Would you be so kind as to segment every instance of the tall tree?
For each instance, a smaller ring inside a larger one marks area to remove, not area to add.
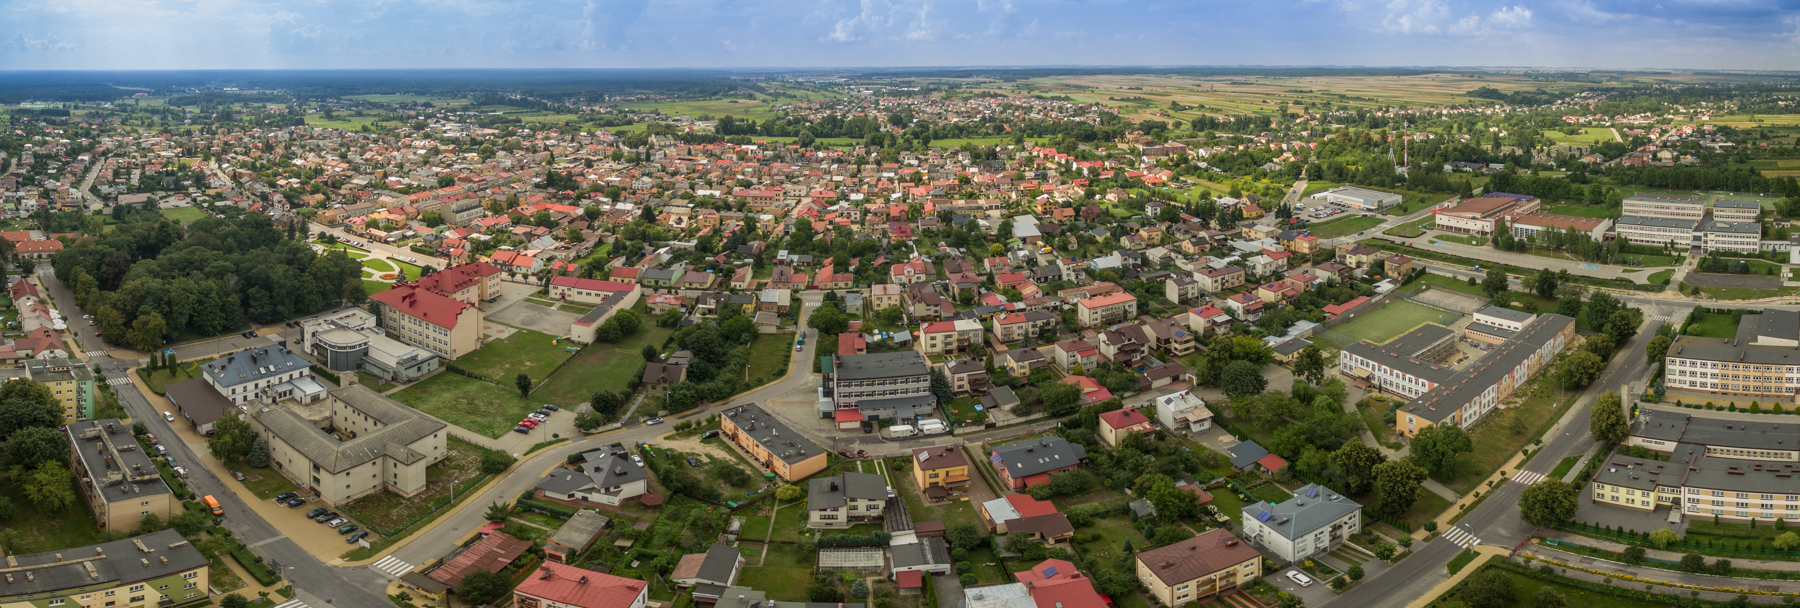
[[[1531,485],[1522,492],[1519,499],[1520,517],[1526,522],[1539,527],[1553,527],[1569,521],[1575,514],[1579,506],[1579,492],[1576,486],[1559,480],[1547,479]]]
[[[223,416],[216,420],[213,427],[214,433],[207,440],[209,451],[216,459],[226,463],[236,462],[248,455],[257,437],[254,430],[247,421],[243,420],[236,410],[228,408]]]
[[[40,511],[46,513],[58,513],[75,502],[74,479],[72,472],[66,463],[54,461],[40,463],[24,478],[23,487],[27,499]]]
[[[1482,291],[1491,298],[1496,298],[1509,290],[1509,281],[1506,271],[1498,267],[1494,267],[1487,270],[1481,285]]]
[[[1315,346],[1309,345],[1301,350],[1298,354],[1293,368],[1294,374],[1312,384],[1316,384],[1323,380],[1325,372],[1323,352]]]
[[[1374,467],[1375,486],[1379,500],[1379,510],[1386,515],[1397,517],[1404,515],[1416,501],[1422,489],[1422,484],[1427,478],[1427,472],[1407,460],[1397,460],[1383,463]]]
[[[1345,480],[1345,491],[1351,494],[1361,494],[1373,488],[1375,483],[1374,469],[1388,460],[1379,450],[1357,441],[1348,441],[1330,455],[1330,463],[1336,467]]]
[[[520,394],[521,398],[528,396],[531,390],[533,382],[529,374],[525,372],[520,372],[515,377],[515,386]]]
[[[1463,453],[1473,450],[1472,440],[1457,426],[1444,424],[1430,426],[1418,432],[1412,439],[1409,458],[1416,464],[1430,473],[1442,476],[1453,475]]]
[[[1246,360],[1234,360],[1224,368],[1220,375],[1220,387],[1227,396],[1235,399],[1258,394],[1264,391],[1267,387],[1267,380],[1263,377],[1259,366]]]
[[[44,462],[64,462],[69,456],[69,447],[68,436],[60,430],[44,427],[27,427],[16,432],[6,439],[4,449],[5,461],[8,466],[24,469],[31,469]]]
[[[1590,432],[1595,439],[1609,446],[1623,443],[1630,435],[1630,427],[1622,407],[1622,399],[1619,393],[1609,390],[1597,397],[1590,410]]]

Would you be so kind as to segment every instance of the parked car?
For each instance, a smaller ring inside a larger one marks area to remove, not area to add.
[[[346,542],[350,544],[356,543],[364,538],[368,535],[368,530],[353,533],[347,538]]]
[[[641,467],[645,466],[645,461],[639,455],[631,455],[631,459],[637,466]]]
[[[334,528],[340,526],[347,524],[349,520],[341,517],[338,517],[326,522],[326,525]]]
[[[360,527],[356,525],[344,525],[337,530],[340,535],[347,535],[357,531]]]
[[[312,517],[317,523],[323,523],[339,517],[339,513],[328,511]]]
[[[542,409],[548,410],[554,412],[559,410],[558,406],[551,404],[545,404]]]
[[[655,417],[647,419],[642,423],[646,426],[651,425],[661,424],[665,420],[661,417]]]
[[[316,518],[329,512],[329,509],[323,508],[316,508],[306,513],[306,518]]]
[[[233,478],[238,481],[243,481],[247,478],[241,471],[234,470],[230,471]]]
[[[519,422],[517,426],[522,426],[530,429],[534,429],[541,423],[534,419],[527,418]]]
[[[1313,581],[1310,577],[1296,570],[1287,572],[1287,577],[1303,587],[1311,585]]]
[[[286,506],[292,508],[301,506],[306,504],[306,499],[302,498],[293,498],[286,502]]]
[[[522,434],[528,434],[531,429],[521,426],[515,426],[511,431]]]
[[[159,455],[166,456],[168,452],[166,446],[156,445],[155,447]]]
[[[176,419],[172,413],[173,412],[165,411],[162,414],[166,421],[172,422]]]
[[[716,437],[721,433],[717,430],[710,430],[702,434],[702,439],[708,439]]]
[[[274,500],[279,503],[283,503],[290,499],[297,497],[299,494],[292,492],[286,492],[276,496]]]
[[[692,467],[698,467],[701,463],[698,459],[693,456],[687,456],[685,460]]]
[[[535,412],[526,416],[530,419],[536,420],[541,422],[547,420],[548,416],[544,414]]]

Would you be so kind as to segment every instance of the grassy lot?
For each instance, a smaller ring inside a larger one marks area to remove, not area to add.
[[[1543,135],[1553,140],[1559,145],[1594,145],[1599,143],[1615,141],[1612,130],[1608,128],[1584,128],[1580,129],[1581,133],[1573,135],[1563,133],[1559,130],[1551,129],[1542,131]]]
[[[97,544],[105,540],[90,510],[82,500],[77,500],[59,512],[45,514],[32,506],[20,484],[9,476],[0,481],[0,496],[8,500],[16,507],[11,517],[1,523],[5,528],[19,532],[18,543],[11,551],[15,554],[29,554]],[[82,496],[79,487],[70,487],[76,497]]]
[[[1364,422],[1368,429],[1379,442],[1388,443],[1394,441],[1396,437],[1392,425],[1386,422],[1385,417],[1386,411],[1391,402],[1385,401],[1377,403],[1372,400],[1366,400],[1359,403],[1357,409],[1358,415]]]
[[[1714,313],[1705,313],[1697,308],[1691,315],[1688,324],[1682,333],[1688,335],[1726,339],[1733,339],[1740,319],[1734,315]]]
[[[1434,241],[1450,242],[1472,246],[1485,246],[1488,240],[1484,237],[1468,235],[1442,234],[1438,234],[1430,238]]]
[[[748,566],[758,552],[746,548],[747,565],[742,571],[738,584],[764,591],[769,599],[781,601],[808,601],[806,589],[811,583],[817,556],[809,553],[803,553],[793,545],[775,544],[769,545],[760,565],[753,567]]]
[[[1313,224],[1308,227],[1314,236],[1323,239],[1334,238],[1364,231],[1380,225],[1384,220],[1379,217],[1371,217],[1351,216],[1326,222]]]
[[[1415,221],[1405,223],[1386,230],[1384,234],[1409,238],[1415,238],[1423,235],[1425,230],[1434,226],[1435,216],[1429,216]]]
[[[1737,300],[1771,298],[1781,296],[1790,296],[1800,292],[1800,288],[1786,287],[1773,289],[1733,288],[1725,287],[1699,287],[1703,295],[1717,300]]]
[[[165,217],[178,223],[186,223],[205,218],[210,217],[207,212],[195,207],[179,207],[181,208],[161,209],[158,212]]]
[[[1672,269],[1666,269],[1650,274],[1643,278],[1644,284],[1659,284],[1657,283],[1667,284],[1671,279],[1676,270]]]
[[[377,258],[365,258],[360,261],[361,265],[379,273],[397,273],[398,271],[389,261]]]
[[[680,462],[691,456],[700,462],[696,476],[703,482],[715,486],[726,501],[742,501],[765,489],[765,483],[758,470],[733,457],[716,457],[710,454],[681,452],[677,450],[645,448],[644,457],[669,460],[680,463],[676,466],[691,466]],[[737,477],[742,482],[734,484],[725,482],[725,478],[731,475],[730,468],[742,474]],[[804,514],[803,509],[794,509],[799,513]],[[729,452],[731,448],[719,446]],[[788,514],[778,513],[778,518]]]
[[[1457,573],[1464,567],[1474,560],[1477,554],[1471,550],[1465,549],[1450,561],[1446,566],[1449,573],[1453,575]]]
[[[1695,518],[1690,524],[1684,540],[1695,543],[1710,542],[1715,545],[1730,545],[1746,540],[1770,541],[1788,530],[1773,525],[1765,524],[1754,527],[1748,525],[1722,522],[1716,524],[1709,520]],[[1759,548],[1768,549],[1773,548],[1763,543]]]
[[[365,294],[372,295],[387,290],[392,287],[392,284],[373,280],[363,280],[362,283]]]
[[[1579,587],[1543,581],[1533,577],[1523,576],[1495,568],[1491,570],[1502,573],[1513,580],[1513,593],[1515,600],[1510,605],[1519,608],[1534,606],[1533,600],[1540,590],[1547,588],[1559,593],[1565,597],[1569,606],[1579,606],[1583,608],[1651,608],[1668,606],[1671,602],[1644,602],[1595,592]],[[1484,566],[1484,570],[1490,569]]]
[[[1141,551],[1154,547],[1134,525],[1127,515],[1114,515],[1103,518],[1095,518],[1091,526],[1078,530],[1078,533],[1094,534],[1097,538],[1079,546],[1090,559],[1098,559],[1108,561],[1119,554],[1125,542],[1130,542],[1134,551]]]
[[[447,454],[444,459],[428,467],[426,490],[417,496],[407,498],[386,490],[357,499],[340,507],[340,511],[376,533],[398,533],[417,523],[444,499],[450,499],[453,483],[456,487],[458,500],[466,499],[485,476],[481,471],[481,460],[485,451],[481,448],[452,437],[446,443]]]
[[[600,390],[616,391],[624,389],[632,377],[640,373],[643,361],[641,352],[644,345],[662,346],[672,334],[672,330],[647,325],[632,336],[616,343],[595,343],[584,348],[561,372],[541,382],[531,395],[532,400],[566,406],[571,406],[588,401],[593,394]]]
[[[1559,480],[1568,473],[1578,461],[1579,457],[1573,456],[1563,458],[1557,465],[1547,476],[1550,479]]]
[[[1241,522],[1242,510],[1248,503],[1237,497],[1237,495],[1227,489],[1222,489],[1211,493],[1214,499],[1211,504],[1232,520],[1240,524],[1241,530]]]
[[[748,362],[749,368],[750,386],[759,386],[785,375],[795,352],[793,348],[795,339],[793,334],[760,334],[751,342]]]
[[[1591,205],[1583,203],[1566,203],[1547,206],[1546,213],[1587,218],[1613,218],[1618,216],[1619,209],[1604,205]]]
[[[967,397],[958,397],[945,406],[954,426],[986,423],[989,419],[989,415],[984,411],[977,412],[974,408],[978,403]]]
[[[516,390],[444,371],[391,395],[395,400],[465,429],[497,439],[513,428],[515,422],[540,407],[542,401],[535,397],[530,400],[520,398]]]
[[[150,371],[140,368],[136,372],[143,381],[156,393],[162,395],[167,385],[183,382],[190,380],[201,378],[200,366],[213,360],[212,358],[202,359],[182,362],[177,371],[172,372],[165,369]]]
[[[1251,496],[1267,502],[1278,504],[1292,498],[1292,494],[1271,483],[1267,483],[1250,489]]]
[[[271,500],[277,495],[285,492],[296,491],[299,486],[274,469],[269,467],[259,468],[246,467],[239,470],[245,474],[246,478],[242,484],[260,499]]]
[[[1456,320],[1456,314],[1444,312],[1404,300],[1393,300],[1373,310],[1362,312],[1355,319],[1335,327],[1335,331],[1350,337],[1382,343],[1402,334],[1426,322],[1434,322],[1446,325]]]
[[[572,356],[562,344],[552,344],[554,337],[535,331],[520,328],[516,333],[504,339],[491,342],[456,361],[457,366],[483,376],[492,382],[511,387],[517,374],[522,372],[529,374],[534,383],[541,383],[564,361]]]
[[[1454,479],[1439,479],[1459,494],[1477,489],[1482,481],[1530,441],[1547,422],[1561,416],[1576,399],[1579,394],[1563,390],[1547,373],[1541,373],[1505,401],[1519,405],[1493,411],[1477,423],[1470,434],[1474,446],[1472,452],[1463,456]],[[1545,369],[1555,369],[1553,364]]]
[[[941,521],[947,526],[961,522],[980,524],[980,518],[971,502],[957,501],[928,506],[924,504],[921,491],[913,480],[911,469],[892,473],[895,490],[906,502],[909,513],[915,522],[924,521]]]
[[[373,390],[383,393],[398,387],[398,385],[382,380],[374,376],[365,374],[357,374],[357,379],[359,383]]]

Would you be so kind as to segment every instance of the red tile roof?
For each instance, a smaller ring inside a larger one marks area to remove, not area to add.
[[[923,572],[918,570],[908,570],[896,573],[896,580],[898,588],[903,589],[915,589],[922,588],[923,578]]]
[[[1114,429],[1124,429],[1136,425],[1149,423],[1149,420],[1139,409],[1128,407],[1118,410],[1100,414],[1100,419]]]
[[[515,588],[515,592],[570,606],[582,608],[629,608],[648,587],[648,582],[587,570],[553,562],[544,562],[538,569]]]
[[[447,267],[413,282],[422,288],[442,294],[454,293],[474,284],[482,278],[501,273],[498,268],[486,262],[476,262]]]
[[[1086,298],[1078,301],[1079,305],[1085,308],[1097,308],[1136,300],[1135,296],[1128,293],[1113,293],[1108,295]]]
[[[392,307],[403,313],[448,329],[454,329],[462,312],[473,305],[419,287],[414,283],[397,283],[393,288],[371,295],[372,299]]]
[[[1021,518],[1026,518],[1054,514],[1059,512],[1053,503],[1049,501],[1040,501],[1026,494],[1011,494],[1004,497],[1019,514]]]

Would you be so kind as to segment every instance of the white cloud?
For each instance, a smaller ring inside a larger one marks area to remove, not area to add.
[[[20,52],[67,51],[74,51],[78,49],[74,43],[61,41],[55,34],[45,34],[40,38],[34,38],[24,32],[19,32],[0,43],[0,50]]]
[[[914,5],[891,2],[887,0],[861,0],[857,14],[837,21],[830,32],[824,36],[823,40],[835,42],[848,42],[871,39],[918,41],[936,41],[947,24],[946,20],[934,17],[935,6],[930,2],[919,2]]]
[[[1533,13],[1530,9],[1517,5],[1502,8],[1490,14],[1488,20],[1490,27],[1501,29],[1512,29],[1526,27],[1532,23]]]
[[[1379,31],[1392,34],[1437,34],[1441,32],[1441,25],[1449,20],[1449,9],[1439,0],[1393,0],[1386,5],[1386,15],[1379,27]]]

